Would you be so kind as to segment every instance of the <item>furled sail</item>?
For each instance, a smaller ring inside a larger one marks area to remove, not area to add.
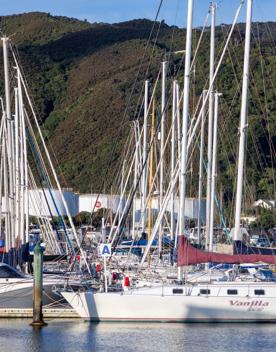
[[[276,265],[276,256],[272,254],[271,255],[255,254],[233,254],[235,255],[228,254],[224,254],[212,252],[207,252],[196,248],[190,244],[184,235],[179,237],[178,242],[178,258],[177,260],[178,266],[192,265],[209,262],[227,264],[255,263],[261,262]]]

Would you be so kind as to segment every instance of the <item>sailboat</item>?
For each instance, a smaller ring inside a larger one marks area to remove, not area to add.
[[[65,298],[82,318],[94,321],[156,321],[179,322],[276,322],[276,283],[273,277],[268,281],[258,281],[253,277],[248,281],[236,281],[235,277],[206,283],[197,283],[190,281],[188,276],[182,270],[190,265],[212,262],[233,264],[248,263],[265,263],[276,265],[276,257],[271,252],[267,255],[256,253],[242,254],[238,251],[242,238],[240,223],[243,176],[244,168],[245,140],[247,120],[250,38],[252,6],[252,0],[247,0],[247,11],[245,45],[240,130],[239,158],[238,165],[236,207],[234,245],[234,254],[220,254],[212,251],[212,237],[209,246],[209,252],[200,250],[192,246],[184,235],[185,225],[184,217],[180,217],[178,244],[178,280],[174,282],[154,284],[146,287],[130,287],[128,281],[123,286],[123,290],[119,292],[96,292],[89,291],[83,292],[61,292]],[[180,171],[180,214],[184,214],[186,187],[185,175],[187,171],[187,145],[188,133],[187,129],[189,102],[189,86],[191,51],[191,40],[193,5],[193,0],[188,0],[188,16],[186,38],[185,75],[184,79],[183,110],[182,149]],[[141,262],[141,268],[146,260],[156,233],[154,231],[144,252]],[[202,104],[206,104],[208,97],[211,93],[215,75],[213,71],[209,89]],[[210,193],[215,192],[211,181],[210,186]],[[212,218],[208,225],[212,228]],[[209,212],[212,216],[212,203]],[[214,176],[214,169],[212,169],[210,174]],[[233,27],[237,19],[236,15]]]
[[[72,292],[62,291],[64,297],[82,318],[94,321],[156,321],[179,322],[276,322],[276,282],[273,274],[269,281],[261,281],[253,277],[246,281],[238,280],[233,276],[220,280],[201,283],[190,281],[185,269],[190,265],[195,265],[208,262],[233,264],[250,263],[264,263],[276,265],[276,257],[273,252],[265,254],[253,252],[244,253],[239,252],[242,239],[240,224],[242,191],[243,180],[248,97],[249,64],[252,0],[247,0],[247,11],[244,62],[241,112],[240,117],[240,134],[236,205],[234,245],[234,254],[220,254],[212,251],[212,237],[210,241],[208,252],[200,250],[192,246],[184,235],[185,231],[185,223],[184,216],[180,216],[178,243],[178,280],[139,287],[129,285],[129,280],[123,280],[123,290],[118,292],[98,291]],[[188,138],[187,128],[189,104],[189,85],[191,54],[193,0],[188,0],[188,14],[186,38],[184,90],[183,95],[183,117],[180,174],[180,203],[179,208],[180,214],[184,214],[186,190],[186,185]],[[150,252],[150,247],[156,236],[156,231],[152,231],[151,237],[148,241],[140,264],[142,268]],[[212,72],[210,86],[204,97],[203,106],[213,92],[213,83],[217,71]],[[209,212],[211,217],[208,225],[212,230],[213,205],[211,202]],[[210,187],[210,194],[214,193],[214,185],[211,179]],[[215,95],[215,116],[218,96]],[[211,178],[215,172],[214,166],[210,171]],[[165,196],[163,202],[167,202],[169,197]],[[194,138],[191,133],[189,139]],[[158,216],[162,217],[162,210]],[[236,15],[233,27],[238,16]]]

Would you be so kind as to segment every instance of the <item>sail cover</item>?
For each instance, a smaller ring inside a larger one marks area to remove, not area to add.
[[[276,265],[276,256],[272,255],[254,254],[233,254],[235,255],[228,254],[224,254],[212,252],[207,252],[196,248],[190,244],[184,235],[179,237],[178,242],[178,258],[177,260],[178,266],[192,265],[211,262],[216,263],[229,264],[256,263],[261,262]]]

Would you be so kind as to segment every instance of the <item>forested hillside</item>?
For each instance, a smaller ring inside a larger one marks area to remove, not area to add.
[[[24,71],[33,96],[47,142],[55,154],[55,162],[63,185],[71,187],[80,192],[95,191],[104,191],[112,182],[112,177],[103,178],[108,167],[109,176],[113,175],[130,127],[130,121],[137,117],[139,106],[139,99],[145,77],[154,82],[160,67],[160,63],[166,51],[169,62],[169,77],[170,83],[175,76],[182,85],[183,67],[180,55],[169,54],[176,50],[183,50],[185,43],[185,31],[162,23],[155,25],[150,41],[148,42],[153,23],[147,20],[137,20],[116,24],[93,24],[63,17],[56,17],[43,13],[29,13],[15,16],[0,17],[0,26],[2,33],[12,37],[12,41],[19,53]],[[246,185],[251,198],[263,197],[270,198],[275,196],[273,165],[275,161],[276,123],[276,57],[275,53],[276,23],[261,23],[253,25],[249,117],[249,130],[247,143],[248,155],[247,160]],[[235,172],[235,162],[237,146],[243,54],[244,24],[239,24],[235,31],[216,84],[217,90],[223,93],[221,110],[219,144],[218,183],[225,200],[231,199]],[[209,33],[207,28],[196,59],[191,88],[192,92],[191,109],[195,106],[198,97],[207,81],[209,60]],[[217,26],[217,58],[221,51],[229,26]],[[194,32],[194,51],[202,28],[198,28]],[[1,71],[0,89],[3,90],[2,69]],[[197,166],[195,164],[192,172],[196,173]],[[2,67],[2,53],[0,63]]]

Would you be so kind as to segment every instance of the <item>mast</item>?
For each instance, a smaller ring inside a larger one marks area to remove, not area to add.
[[[216,177],[216,170],[217,148],[217,137],[218,115],[218,103],[219,97],[221,94],[216,92],[215,95],[214,117],[214,124],[213,137],[212,158],[212,172],[211,177],[212,175],[211,184],[211,193],[210,214],[210,234],[209,251],[212,252],[213,250],[213,243],[214,221],[214,203],[215,199]]]
[[[180,161],[181,155],[181,126],[180,107],[180,88],[178,82],[176,82],[176,111],[177,131],[177,156],[179,161]],[[179,216],[178,214],[176,224],[176,228],[175,230],[176,234],[179,232]],[[175,234],[174,246],[175,250],[177,247],[177,234],[176,236]],[[180,172],[178,172],[178,183],[180,186]]]
[[[164,184],[164,151],[165,129],[165,121],[166,113],[165,115],[166,105],[166,82],[167,66],[167,62],[163,60],[162,65],[162,89],[161,110],[161,130],[160,151],[160,188],[159,201],[160,207],[159,205],[160,208],[163,202]],[[162,220],[162,218],[160,223],[159,230],[159,238],[158,243],[159,249],[158,247],[159,256],[161,255],[162,249],[163,226]]]
[[[186,185],[187,157],[187,136],[188,128],[189,106],[189,94],[190,72],[191,59],[192,39],[192,30],[193,8],[193,0],[188,0],[187,26],[186,32],[185,69],[184,82],[183,105],[183,116],[181,152],[180,177],[180,193],[179,216],[179,235],[183,235],[185,230],[185,207]]]
[[[24,111],[24,106],[22,92],[22,87],[21,83],[19,67],[17,67],[18,81],[18,88],[19,108],[19,112],[21,131],[21,171],[22,175],[21,177],[22,199],[22,211],[22,223],[21,225],[22,237],[24,238],[23,243],[27,243],[29,240],[29,199],[28,176],[28,161],[27,148],[26,133],[26,129]],[[25,222],[23,221],[25,216]],[[25,234],[24,237],[23,233]]]
[[[10,218],[10,224],[9,229],[10,233],[8,234],[10,241],[11,247],[15,246],[14,245],[14,167],[13,158],[14,152],[13,154],[12,133],[12,122],[11,107],[10,88],[9,71],[9,67],[8,48],[9,38],[6,37],[2,37],[3,47],[4,72],[5,88],[5,101],[6,105],[5,107],[6,117],[7,127],[6,131],[7,145],[8,174],[7,178],[8,182],[8,195]]]
[[[15,113],[14,117],[15,131],[14,135],[15,151],[15,239],[19,239],[20,237],[20,232],[19,234],[20,226],[20,176],[19,155],[19,121],[18,92],[18,88],[14,88],[15,96]]]
[[[3,131],[4,115],[2,111],[1,127],[0,130],[0,136],[1,140],[0,145],[0,152],[1,150],[0,156],[1,160],[0,167],[0,222],[0,232],[1,238],[3,233],[2,224],[2,219],[3,207],[2,209],[3,201],[2,193],[3,187],[3,139],[4,141],[3,135]],[[0,99],[1,101],[1,96]]]
[[[171,178],[172,180],[174,176],[175,164],[175,136],[176,116],[176,88],[177,82],[175,79],[173,82],[173,90],[172,117],[172,123],[171,144]],[[175,189],[173,189],[171,195],[171,222],[170,220],[171,226],[171,240],[173,240],[174,236],[175,229],[174,226],[174,203]]]
[[[240,134],[239,145],[238,168],[237,181],[236,202],[235,213],[235,221],[234,240],[240,240],[240,220],[241,216],[242,194],[243,181],[244,171],[245,153],[246,131],[247,127],[248,101],[249,72],[250,47],[251,31],[252,9],[252,0],[247,0],[246,30],[245,39],[244,63],[243,72],[242,99],[241,103],[240,126],[239,130]]]
[[[9,209],[10,207],[9,198],[8,177],[7,147],[7,132],[5,127],[3,146],[4,146],[3,155],[4,169],[3,167],[4,179],[4,186],[5,214],[5,243],[6,251],[8,252],[11,248],[11,228],[10,213]]]
[[[139,137],[139,133],[137,137],[138,130],[137,129],[138,125],[138,121],[136,119],[134,122],[134,133],[135,139],[134,137],[135,145],[135,153],[134,157],[135,159],[134,166],[134,170],[133,187],[135,191],[137,180],[138,170],[138,155],[139,149],[138,151],[138,146],[139,140],[138,142]],[[132,227],[132,237],[135,238],[136,238],[136,232],[135,228],[136,220],[136,192],[137,194],[136,190],[134,195],[133,204],[133,208]]]
[[[178,223],[179,237],[185,233],[185,208],[186,186],[187,160],[188,119],[189,117],[189,94],[190,72],[191,59],[192,41],[192,32],[193,10],[193,0],[188,0],[187,23],[186,35],[185,66],[184,81],[183,104],[183,114],[182,137],[181,145],[180,178],[180,189],[179,212],[178,216],[179,218],[179,225]],[[178,267],[178,281],[181,282],[182,281],[183,271],[181,267]]]
[[[198,215],[197,224],[198,234],[197,232],[198,238],[198,243],[200,243],[200,237],[202,221],[201,219],[201,215],[202,207],[201,209],[202,195],[202,189],[203,169],[203,164],[204,148],[205,120],[205,105],[203,105],[203,107],[201,117],[201,129],[200,150],[199,171],[198,197]],[[206,97],[206,95],[207,91],[205,89],[202,94],[202,100],[204,104]]]
[[[147,238],[147,242],[149,242],[151,236],[151,232],[152,206],[152,189],[153,171],[153,167],[154,147],[154,137],[155,117],[155,101],[153,98],[152,105],[152,110],[151,129],[150,149],[150,159],[149,178],[149,193],[148,216],[148,225]]]
[[[144,109],[144,117],[143,138],[143,146],[142,165],[143,169],[142,178],[142,208],[141,206],[142,214],[141,212],[142,218],[142,232],[145,231],[146,207],[145,209],[146,205],[147,183],[146,179],[147,167],[146,163],[147,149],[147,126],[148,106],[148,94],[149,82],[147,79],[145,82]]]
[[[210,60],[209,83],[209,105],[208,128],[208,135],[207,158],[207,189],[206,202],[207,200],[206,207],[206,246],[210,241],[211,234],[210,231],[210,213],[211,195],[212,161],[212,155],[213,133],[213,120],[214,98],[213,86],[214,80],[214,73],[215,51],[215,27],[216,3],[212,2],[210,5],[211,19],[210,47]]]
[[[180,98],[179,85],[177,81],[176,84],[176,111],[177,129],[177,147],[178,157],[180,161],[181,149],[181,129],[180,112]]]

